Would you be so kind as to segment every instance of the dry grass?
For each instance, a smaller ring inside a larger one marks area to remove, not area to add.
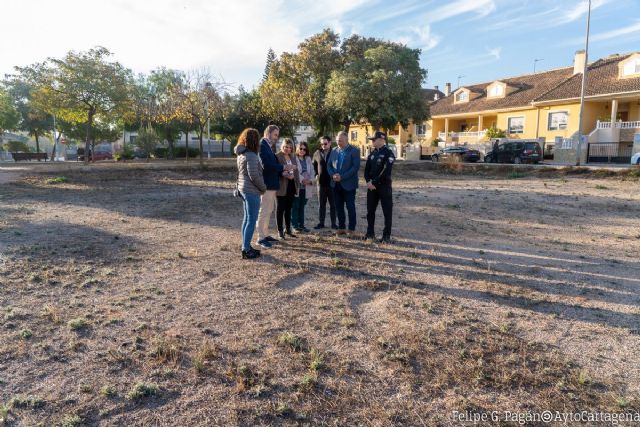
[[[454,425],[452,411],[638,410],[640,329],[638,281],[640,238],[630,233],[640,214],[640,196],[630,190],[636,183],[633,177],[572,170],[546,172],[523,169],[485,170],[453,165],[444,175],[428,164],[396,166],[393,246],[325,234],[301,235],[249,262],[240,260],[238,247],[241,207],[230,195],[235,164],[219,161],[202,170],[193,167],[97,166],[89,173],[71,170],[35,173],[0,188],[0,310],[0,418],[6,425]],[[359,192],[359,229],[363,231],[364,192]],[[313,225],[317,204],[313,199],[307,211]],[[64,175],[68,180],[51,185],[46,180]]]

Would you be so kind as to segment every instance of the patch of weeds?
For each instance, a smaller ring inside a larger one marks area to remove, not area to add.
[[[100,284],[100,280],[94,278],[90,278],[86,280],[81,284],[81,287],[86,288],[88,288],[92,286],[93,285]]]
[[[290,332],[285,332],[279,336],[277,342],[280,346],[288,348],[291,352],[299,352],[303,350],[304,346],[304,340],[300,337]]]
[[[51,184],[66,183],[68,182],[68,178],[64,176],[56,176],[56,177],[48,179],[46,181],[47,184]]]
[[[163,336],[156,339],[153,345],[151,355],[163,363],[176,363],[181,359],[182,351],[180,344],[175,338]]]
[[[139,401],[145,398],[150,397],[156,395],[159,391],[159,387],[155,384],[152,383],[150,384],[140,382],[136,383],[126,395],[127,399],[134,401]]]
[[[32,396],[22,397],[24,396],[16,396],[10,400],[8,406],[11,408],[24,408],[37,409],[45,406],[45,400],[38,397]]]
[[[591,384],[592,381],[588,374],[584,371],[581,371],[578,376],[578,384],[585,386]]]
[[[310,358],[309,369],[312,371],[317,372],[323,369],[324,367],[324,362],[323,357],[317,349],[312,349],[310,352]]]
[[[82,393],[89,394],[93,393],[93,388],[91,385],[87,384],[81,384],[79,388],[79,391]]]
[[[607,190],[610,188],[604,185],[599,184],[595,186],[595,189],[603,190]]]
[[[192,359],[193,366],[197,373],[202,373],[205,368],[206,362],[215,358],[217,352],[217,348],[211,341],[207,340],[203,342],[201,347]]]
[[[457,204],[447,204],[446,206],[448,209],[459,210],[461,209],[461,205]]]
[[[63,427],[76,427],[82,424],[82,419],[79,415],[75,414],[72,414],[74,415],[69,415],[67,416],[61,421],[60,426]]]
[[[38,283],[42,282],[42,278],[39,273],[34,272],[29,275],[29,281],[33,282],[34,283]]]
[[[101,394],[106,397],[111,398],[117,396],[117,390],[115,386],[110,384],[108,384],[103,386],[100,390],[100,394]]]
[[[280,402],[276,405],[275,409],[276,415],[281,417],[285,417],[289,416],[293,413],[291,408],[285,403],[284,402]]]
[[[383,352],[383,359],[390,361],[396,361],[404,364],[408,363],[409,359],[408,355],[403,351],[397,343],[387,342],[383,337],[379,337],[377,342]]]
[[[0,407],[0,425],[4,425],[3,423],[7,420],[9,412],[10,409],[8,405],[1,404]]]
[[[67,323],[69,327],[69,328],[75,331],[80,331],[85,330],[89,328],[89,324],[87,320],[83,318],[76,318],[71,320]]]
[[[50,304],[46,304],[43,308],[41,312],[41,315],[46,318],[51,322],[55,324],[59,324],[61,321],[61,319],[59,311],[56,307]]]
[[[6,312],[3,318],[7,321],[18,320],[24,319],[27,317],[27,313],[19,309],[16,309],[12,307],[6,307]]]
[[[235,382],[235,388],[237,392],[243,392],[251,390],[256,394],[262,394],[266,389],[266,376],[262,373],[254,369],[247,364],[235,365],[234,363],[227,372],[227,376]]]
[[[303,375],[299,382],[299,385],[300,389],[304,391],[308,391],[314,388],[317,384],[318,377],[316,372],[308,372]]]
[[[33,335],[32,331],[28,329],[23,329],[21,332],[21,337],[26,340],[31,338]]]
[[[619,408],[623,409],[627,408],[630,404],[629,400],[623,396],[620,396],[616,398],[616,404]]]

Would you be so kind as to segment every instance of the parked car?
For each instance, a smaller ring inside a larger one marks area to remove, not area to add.
[[[463,146],[459,147],[448,147],[441,151],[436,153],[432,154],[431,158],[433,162],[438,162],[448,160],[452,160],[462,162],[478,162],[480,159],[480,152],[476,150],[473,150]]]
[[[631,157],[631,163],[632,165],[636,165],[640,166],[640,152],[638,153],[637,153]]]
[[[97,149],[93,156],[93,161],[106,160],[112,160],[113,156],[111,151],[99,151]]]
[[[484,160],[487,163],[513,163],[517,164],[524,163],[539,163],[542,159],[542,150],[540,144],[537,142],[505,142],[499,145],[497,151],[493,150],[489,152],[485,155]]]

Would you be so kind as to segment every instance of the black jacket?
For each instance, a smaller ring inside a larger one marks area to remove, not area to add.
[[[368,157],[365,167],[364,176],[366,182],[372,181],[371,182],[374,186],[384,185],[391,185],[391,173],[393,164],[395,160],[395,157],[392,151],[385,145],[379,149],[375,149]]]
[[[328,171],[328,165],[325,159],[329,159],[329,155],[330,155],[334,148],[331,147],[323,160],[322,155],[322,149],[318,149],[313,156],[313,164],[314,170],[320,186],[330,186],[332,180],[330,175]]]

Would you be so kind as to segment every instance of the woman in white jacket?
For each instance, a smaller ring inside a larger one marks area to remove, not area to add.
[[[308,232],[311,231],[304,226],[304,211],[307,200],[311,197],[312,193],[313,185],[315,181],[315,173],[307,142],[302,142],[298,144],[296,152],[296,165],[298,169],[299,191],[294,199],[291,218],[293,228],[299,232]]]

